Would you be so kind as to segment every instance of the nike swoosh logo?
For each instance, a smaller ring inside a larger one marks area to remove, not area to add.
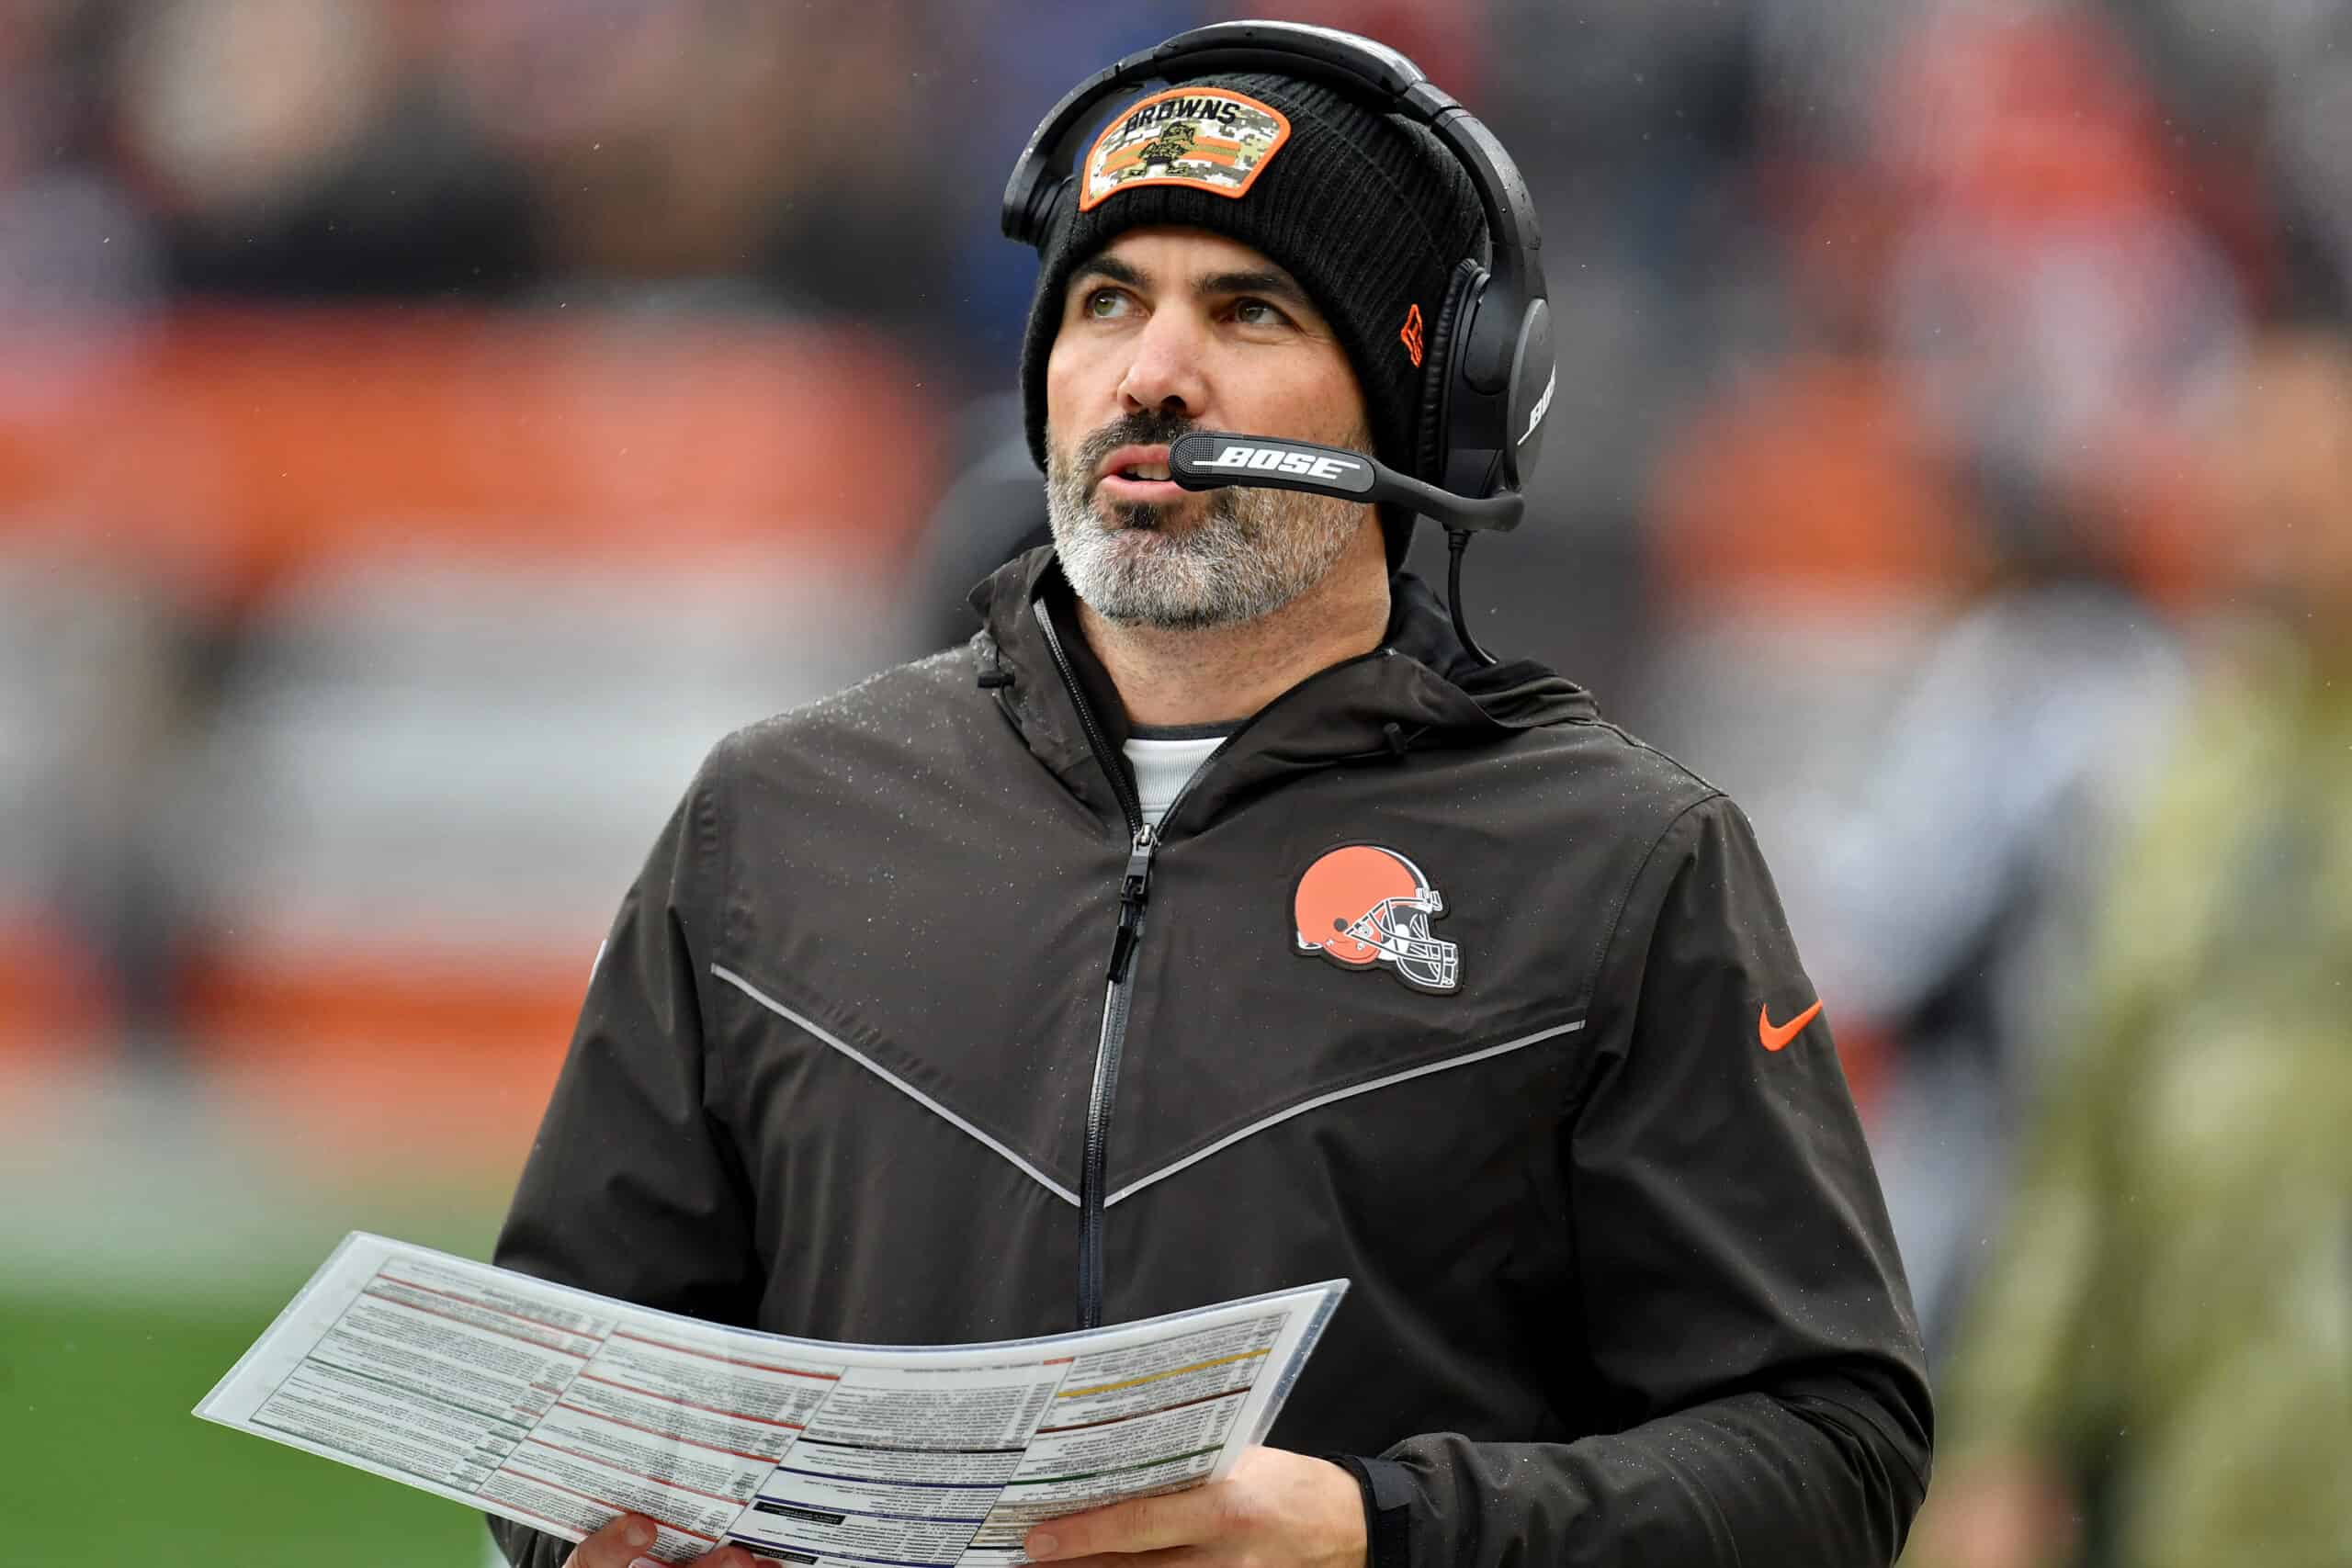
[[[1759,1042],[1767,1052],[1778,1052],[1787,1045],[1822,1011],[1823,1004],[1818,998],[1814,1004],[1788,1023],[1775,1026],[1769,1020],[1769,1006],[1759,1009],[1758,1030]]]

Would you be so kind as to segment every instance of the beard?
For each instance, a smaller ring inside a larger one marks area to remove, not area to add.
[[[1204,491],[1200,513],[1189,525],[1175,525],[1173,506],[1133,502],[1098,508],[1092,490],[1096,467],[1122,446],[1168,444],[1195,427],[1192,421],[1143,412],[1091,434],[1074,453],[1064,453],[1047,432],[1046,495],[1051,533],[1063,572],[1079,598],[1106,621],[1170,630],[1195,630],[1245,624],[1280,610],[1319,583],[1342,555],[1364,520],[1363,504],[1309,493],[1236,486]],[[1342,445],[1369,448],[1369,432],[1360,431]]]

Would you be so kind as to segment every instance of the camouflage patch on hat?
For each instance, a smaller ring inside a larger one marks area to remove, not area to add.
[[[1292,131],[1287,117],[1265,103],[1226,89],[1196,86],[1173,88],[1139,100],[1110,122],[1087,153],[1079,209],[1086,212],[1121,190],[1145,186],[1182,185],[1234,198],[1242,197]]]

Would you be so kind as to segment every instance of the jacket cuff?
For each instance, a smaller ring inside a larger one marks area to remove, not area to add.
[[[1365,1512],[1368,1568],[1409,1568],[1409,1512],[1415,1493],[1408,1468],[1395,1461],[1344,1454],[1327,1454],[1321,1457],[1349,1472],[1358,1482]]]

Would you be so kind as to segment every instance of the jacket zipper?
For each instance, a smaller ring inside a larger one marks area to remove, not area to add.
[[[1130,966],[1141,933],[1157,837],[1148,824],[1137,828],[1122,883],[1119,919],[1112,950],[1093,1082],[1090,1100],[1080,1186],[1080,1232],[1078,1323],[1082,1329],[1100,1325],[1102,1317],[1104,1206],[1108,1139],[1131,1003]]]
[[[1121,881],[1119,914],[1106,978],[1106,997],[1089,1108],[1081,1171],[1078,1326],[1099,1327],[1102,1317],[1104,1206],[1109,1129],[1130,1011],[1132,964],[1143,933],[1153,861],[1165,831],[1193,784],[1260,716],[1244,722],[1204,759],[1163,811],[1158,831],[1144,821],[1141,804],[1093,714],[1046,605],[1039,601],[1035,609],[1046,642],[1080,723],[1081,729],[1119,804],[1131,837],[1131,850]],[[1379,657],[1385,649],[1360,658]]]
[[[1109,1124],[1130,1009],[1129,977],[1135,948],[1141,936],[1157,836],[1143,818],[1140,803],[1094,716],[1045,604],[1039,603],[1035,608],[1046,642],[1080,721],[1081,729],[1119,804],[1131,838],[1131,849],[1120,889],[1119,915],[1108,969],[1105,1001],[1088,1111],[1081,1168],[1080,1255],[1077,1315],[1081,1329],[1101,1325],[1103,1291],[1103,1200]]]

